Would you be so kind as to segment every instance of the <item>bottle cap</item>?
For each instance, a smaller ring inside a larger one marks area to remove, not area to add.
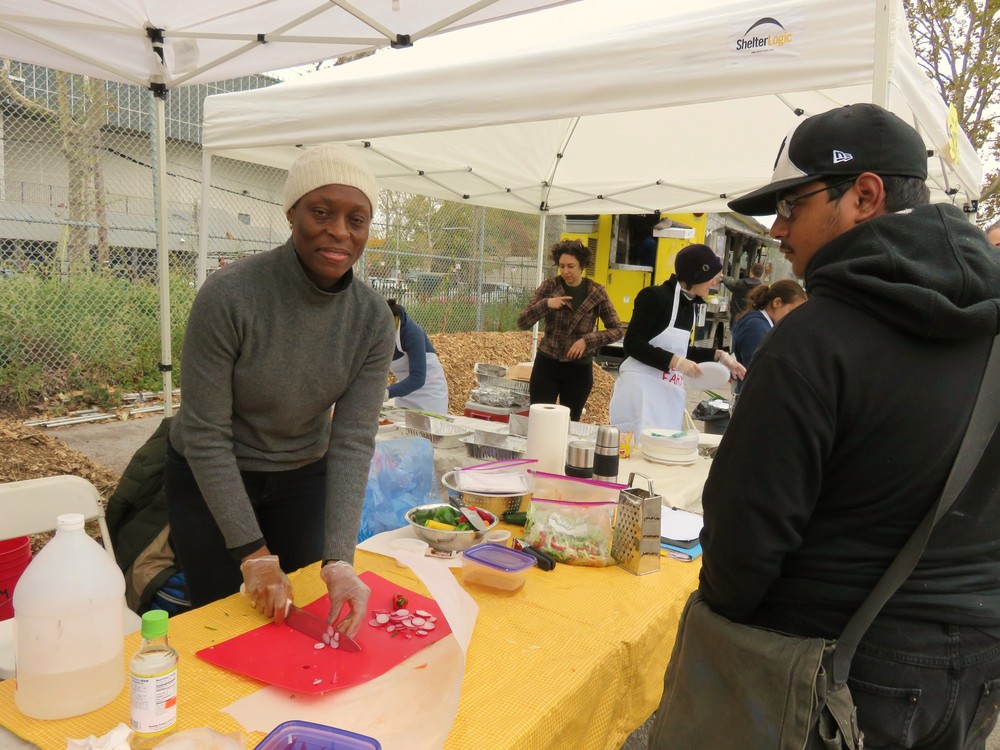
[[[168,613],[163,610],[151,610],[146,612],[142,615],[141,634],[142,638],[147,639],[161,637],[167,634],[168,630]]]
[[[620,437],[619,428],[607,425],[603,425],[598,427],[596,439],[596,446],[606,448],[614,448],[616,454],[619,447]]]

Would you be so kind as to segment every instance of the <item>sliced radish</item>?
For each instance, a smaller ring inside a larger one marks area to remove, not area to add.
[[[378,614],[375,618],[379,625],[383,625],[389,622],[390,618],[387,614]]]

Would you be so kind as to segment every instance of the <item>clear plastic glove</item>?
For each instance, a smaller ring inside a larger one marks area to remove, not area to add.
[[[726,367],[730,372],[732,376],[740,379],[744,378],[746,371],[744,366],[732,355],[726,352],[719,350],[716,354],[715,360]]]
[[[337,561],[326,564],[321,571],[321,578],[327,586],[331,605],[327,621],[332,624],[346,602],[349,607],[348,615],[334,625],[338,631],[352,638],[356,635],[366,615],[366,608],[371,592],[370,588],[358,577],[352,565],[344,561]]]
[[[673,368],[679,372],[684,376],[694,378],[700,377],[704,374],[702,368],[696,363],[688,359],[681,357],[679,357]]]
[[[281,624],[284,620],[286,602],[293,599],[293,592],[291,583],[280,567],[278,555],[266,555],[244,560],[240,567],[244,582],[244,593],[254,608],[268,617],[273,617],[276,623]]]

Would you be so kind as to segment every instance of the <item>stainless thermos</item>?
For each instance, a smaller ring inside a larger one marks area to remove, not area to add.
[[[594,461],[593,479],[611,482],[618,482],[619,464],[619,449],[620,435],[617,427],[602,424],[597,431]]]
[[[580,478],[592,478],[594,467],[594,445],[588,441],[569,441],[565,472],[566,476]]]

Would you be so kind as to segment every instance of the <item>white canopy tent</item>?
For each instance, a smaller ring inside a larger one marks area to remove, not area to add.
[[[312,62],[382,46],[407,47],[424,37],[564,3],[572,0],[301,0],[262,2],[255,0],[73,0],[72,4],[59,0],[0,0],[0,48],[4,57],[64,71],[145,87],[154,93],[154,148],[161,343],[165,413],[171,415],[171,374],[170,307],[168,277],[164,98],[168,90],[179,86],[216,81]]]
[[[362,149],[384,188],[499,208],[543,213],[573,214],[672,211],[726,211],[727,200],[767,181],[780,140],[800,117],[858,101],[874,101],[893,110],[923,133],[930,155],[933,198],[967,205],[979,195],[982,167],[973,146],[960,131],[949,132],[947,106],[916,62],[900,0],[776,0],[763,12],[754,0],[705,0],[696,7],[653,0],[585,0],[577,3],[430,40],[405,56],[389,49],[364,60],[258,91],[211,96],[205,102],[203,191],[207,202],[212,154],[286,169],[302,145],[341,141]],[[203,224],[201,279],[208,239]]]

